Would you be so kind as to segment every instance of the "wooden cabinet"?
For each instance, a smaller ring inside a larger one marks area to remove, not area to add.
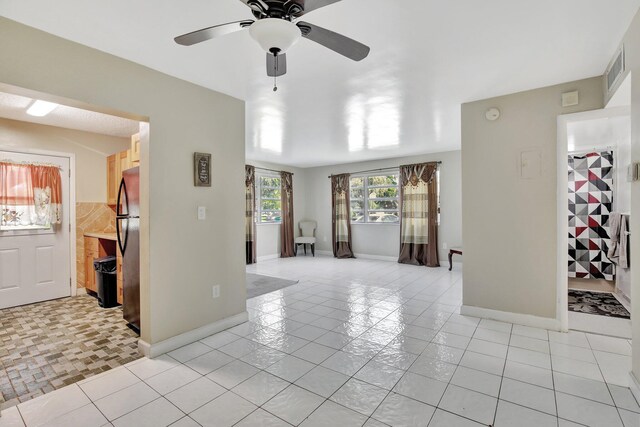
[[[85,267],[85,288],[90,291],[97,292],[94,267],[93,266],[93,260],[99,257],[99,244],[98,239],[84,237]]]
[[[119,153],[118,152],[119,166],[119,173],[120,177],[122,176],[122,172],[132,167],[130,160],[130,150],[126,150]],[[119,184],[120,183],[118,179],[118,186]]]
[[[117,275],[117,302],[122,305],[123,303],[123,284],[122,261],[122,255],[119,249],[117,249],[116,259]]]
[[[113,154],[107,158],[107,204],[113,206],[117,205],[117,197],[118,189],[120,182],[120,178],[119,178],[121,174],[118,170],[119,163],[118,154]]]
[[[132,164],[132,166],[136,166],[139,164],[140,160],[140,134],[138,133],[133,135],[132,134],[131,141],[130,156],[130,160]]]
[[[117,203],[117,197],[123,171],[139,165],[139,141],[137,147],[137,161],[132,160],[134,157],[132,149],[122,151],[107,157],[107,204],[114,207]],[[133,146],[133,142],[135,135],[132,138],[132,148]]]

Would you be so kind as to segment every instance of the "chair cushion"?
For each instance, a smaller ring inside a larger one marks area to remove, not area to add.
[[[301,231],[301,235],[304,237],[314,237],[315,230],[318,224],[314,221],[302,221],[299,223],[299,227]]]
[[[313,244],[316,242],[316,238],[314,237],[299,237],[295,238],[295,243],[306,244]]]

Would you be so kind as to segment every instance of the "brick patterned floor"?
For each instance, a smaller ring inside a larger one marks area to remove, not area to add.
[[[31,399],[35,397],[138,359],[137,344],[138,336],[128,328],[122,317],[122,308],[100,309],[96,299],[88,295],[83,295],[24,306],[0,310],[0,408],[6,408]]]

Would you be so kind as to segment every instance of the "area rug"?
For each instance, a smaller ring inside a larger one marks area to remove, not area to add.
[[[288,280],[275,277],[261,275],[250,273],[246,273],[247,299],[251,298],[275,291],[298,283],[298,281]]]
[[[616,298],[612,293],[587,291],[570,289],[568,295],[568,307],[569,311],[581,313],[598,315],[617,318],[630,319],[630,314],[627,310]]]

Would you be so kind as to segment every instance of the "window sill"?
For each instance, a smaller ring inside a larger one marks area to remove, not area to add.
[[[279,223],[256,223],[257,226],[277,226],[281,225],[281,222],[277,222]]]
[[[31,225],[33,226],[1,226],[0,228],[0,232],[13,231],[23,231],[44,230],[49,230],[52,228],[50,227],[35,225]]]

